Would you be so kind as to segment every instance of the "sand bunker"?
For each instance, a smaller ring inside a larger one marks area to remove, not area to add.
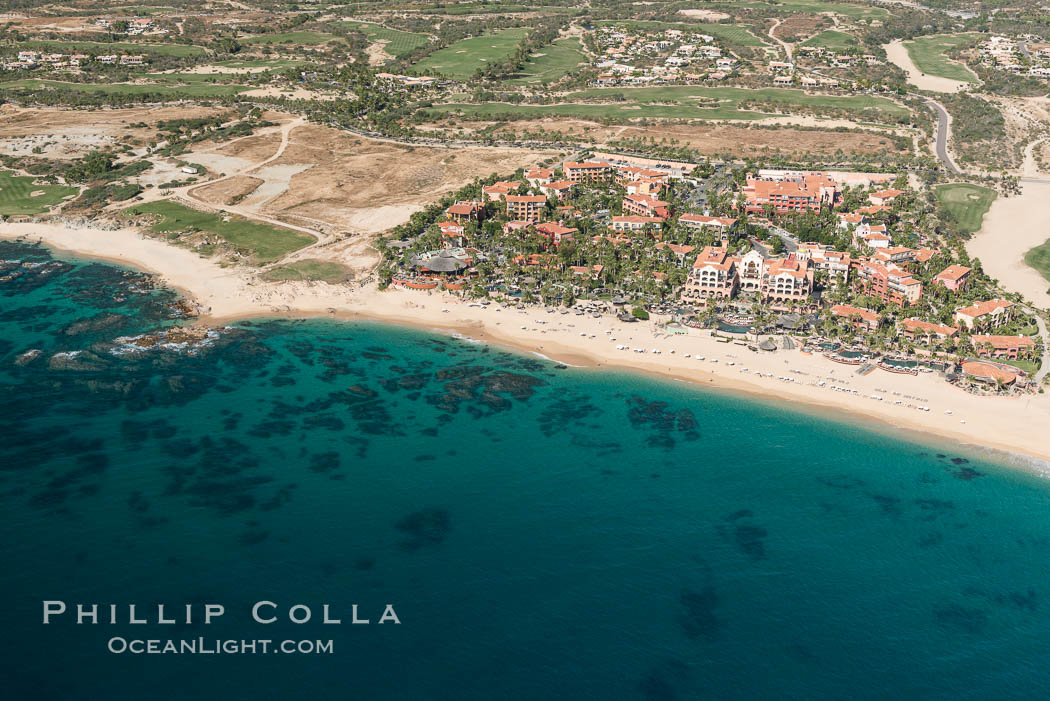
[[[730,15],[720,12],[703,9],[682,9],[678,11],[681,15],[693,18],[712,21],[717,21],[725,19],[729,19]]]
[[[901,40],[897,39],[883,46],[886,52],[888,60],[904,70],[907,75],[908,82],[920,89],[937,92],[952,93],[957,92],[971,85],[966,82],[925,74],[916,67]]]

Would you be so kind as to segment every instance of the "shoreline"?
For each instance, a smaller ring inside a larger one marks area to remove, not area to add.
[[[769,402],[787,402],[814,410],[823,417],[841,420],[843,413],[852,421],[882,433],[905,432],[914,441],[925,444],[931,436],[1032,462],[1027,471],[1045,476],[1050,470],[1050,443],[1039,438],[1050,422],[1050,394],[1015,397],[980,397],[955,388],[933,374],[897,375],[878,370],[864,376],[855,375],[855,367],[835,363],[817,355],[804,355],[798,350],[754,353],[742,346],[717,342],[708,332],[691,329],[685,334],[669,335],[652,322],[624,323],[614,317],[548,313],[541,307],[525,309],[468,306],[468,301],[443,293],[392,289],[381,292],[373,286],[351,289],[319,283],[261,283],[252,272],[242,268],[224,268],[187,250],[144,237],[134,230],[68,229],[58,224],[0,224],[0,239],[22,239],[81,256],[144,270],[203,308],[198,324],[219,325],[258,318],[310,318],[387,323],[447,334],[457,334],[471,340],[503,346],[586,370],[608,368],[673,380]],[[906,397],[930,408],[928,412],[893,404],[894,396]],[[613,343],[646,349],[645,353],[616,350]],[[831,385],[849,387],[852,393],[830,390]],[[1016,466],[1018,460],[999,460]]]
[[[950,440],[958,441],[953,450],[961,449],[984,459],[991,459],[1014,468],[1020,468],[1039,477],[1050,477],[1050,450],[1046,456],[1021,451],[1014,446],[987,441],[981,442],[966,434],[904,426],[876,413],[853,407],[838,407],[822,401],[798,397],[789,392],[771,392],[751,383],[736,381],[712,371],[708,383],[669,368],[664,370],[624,363],[606,362],[577,350],[538,350],[529,344],[485,332],[470,334],[467,328],[451,325],[426,325],[409,320],[360,314],[303,314],[290,317],[259,315],[252,318],[288,319],[294,318],[332,321],[385,324],[459,338],[467,342],[480,343],[539,358],[577,370],[593,371],[604,369],[667,381],[680,382],[693,388],[717,393],[743,400],[763,402],[766,406],[809,414],[823,420],[852,425],[886,436],[900,436],[913,443],[943,450]],[[240,317],[214,321],[232,323],[249,319]]]

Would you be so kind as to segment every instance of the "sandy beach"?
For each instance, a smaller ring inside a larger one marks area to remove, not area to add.
[[[323,283],[263,283],[250,270],[222,267],[191,252],[142,236],[134,229],[108,230],[64,227],[58,224],[4,224],[0,224],[0,239],[23,237],[62,250],[148,270],[202,306],[202,323],[214,324],[258,316],[322,317],[398,323],[510,346],[572,365],[617,368],[657,374],[709,387],[796,402],[863,419],[874,428],[912,430],[911,439],[929,433],[951,440],[1050,461],[1050,445],[1043,434],[1050,421],[1050,394],[1015,397],[978,397],[951,386],[933,374],[899,375],[878,370],[866,376],[856,375],[855,368],[792,349],[760,354],[741,346],[719,342],[706,331],[690,329],[687,334],[668,335],[657,321],[624,324],[614,317],[550,313],[541,308],[523,310],[492,304],[482,308],[445,293],[334,286]],[[1032,462],[1041,471],[1048,466]]]

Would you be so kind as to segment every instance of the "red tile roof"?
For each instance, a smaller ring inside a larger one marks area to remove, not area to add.
[[[957,312],[966,316],[975,317],[982,316],[993,312],[1001,308],[1004,309],[1014,306],[1014,303],[1000,299],[978,302],[968,307],[958,309]]]
[[[910,331],[921,331],[930,334],[936,334],[946,336],[951,336],[957,333],[958,328],[924,321],[914,318],[908,319],[904,319],[901,323],[904,328]]]
[[[934,279],[937,280],[944,280],[957,281],[969,274],[972,270],[971,268],[959,265],[951,265],[936,275]]]
[[[1024,336],[981,335],[976,334],[971,337],[972,342],[975,346],[987,344],[996,349],[1023,348],[1031,348],[1035,346],[1035,342],[1030,337]]]
[[[882,317],[874,311],[845,304],[836,304],[830,308],[831,313],[837,316],[848,318],[855,315],[868,322],[873,323],[878,323]]]

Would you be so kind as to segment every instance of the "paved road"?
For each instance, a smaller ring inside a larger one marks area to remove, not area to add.
[[[935,143],[935,151],[936,155],[950,172],[954,174],[960,174],[961,170],[954,164],[947,151],[948,129],[949,116],[946,110],[938,103],[932,100],[927,100],[927,105],[937,114],[938,122]]]

